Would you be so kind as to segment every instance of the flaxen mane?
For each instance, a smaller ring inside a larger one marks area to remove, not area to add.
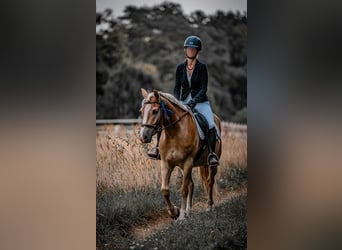
[[[179,101],[172,95],[168,93],[163,92],[159,92],[159,95],[163,97],[169,101],[173,104],[179,107],[185,111],[188,111],[187,107],[184,105]]]

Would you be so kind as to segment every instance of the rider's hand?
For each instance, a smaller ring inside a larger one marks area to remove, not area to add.
[[[195,104],[192,100],[184,104],[187,106],[192,110],[193,110],[194,106],[195,108],[196,102]]]

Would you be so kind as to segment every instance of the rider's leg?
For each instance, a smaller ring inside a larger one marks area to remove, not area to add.
[[[219,165],[219,161],[218,157],[215,152],[216,140],[216,135],[214,118],[210,105],[209,100],[205,102],[199,103],[196,105],[196,109],[202,114],[204,115],[208,122],[209,127],[208,140],[208,147],[209,151],[208,160],[208,165],[212,166],[216,166]]]
[[[157,134],[157,142],[155,147],[153,147],[150,151],[149,150],[147,154],[152,158],[156,159],[160,159],[159,152],[159,143],[161,132],[160,130]]]
[[[218,157],[215,152],[216,140],[216,133],[215,128],[211,128],[209,131],[208,136],[208,147],[209,151],[208,160],[208,165],[211,166],[215,166],[219,165],[219,161]]]

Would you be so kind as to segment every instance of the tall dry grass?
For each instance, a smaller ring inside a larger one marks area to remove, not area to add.
[[[96,132],[96,180],[97,184],[96,229],[97,249],[129,249],[132,245],[138,248],[132,240],[132,229],[136,226],[146,225],[147,221],[153,220],[158,217],[166,214],[164,201],[160,193],[160,161],[152,160],[147,157],[147,152],[149,148],[155,145],[155,140],[149,144],[142,144],[137,136],[139,129],[139,125],[127,130],[124,126],[104,126]],[[223,149],[216,179],[217,186],[220,191],[219,200],[214,197],[215,204],[223,204],[225,192],[246,186],[247,148],[246,137],[247,133],[246,129],[234,124],[222,123],[222,136]],[[220,218],[221,226],[217,225],[217,220],[199,217],[195,217],[191,226],[197,235],[194,239],[193,233],[186,234],[176,229],[166,233],[163,237],[165,241],[163,245],[165,249],[169,249],[168,241],[178,238],[194,241],[198,244],[204,244],[201,240],[205,239],[203,228],[210,230],[219,228],[231,228],[229,233],[234,239],[242,235],[241,244],[245,244],[245,212],[244,204],[245,196],[238,201],[240,202],[230,203],[212,215],[212,218]],[[201,183],[198,168],[194,168],[193,174],[195,189],[194,197],[198,202],[194,203],[194,209],[200,211],[206,200],[206,194],[200,189]],[[176,191],[181,186],[182,175],[178,167],[172,174],[170,182],[171,197],[175,204],[180,204],[180,196]],[[223,229],[214,234],[220,238],[212,239],[217,244],[227,244],[226,233]],[[160,245],[159,241],[146,246],[146,250],[155,248],[154,244]],[[182,244],[178,244],[174,249],[179,249]],[[225,213],[225,218],[219,213]],[[226,212],[227,208],[230,212]]]
[[[247,167],[247,126],[233,123],[222,122],[221,126],[222,132],[221,131],[222,145],[222,153],[220,161],[222,168],[233,167],[238,167],[243,168]]]
[[[97,151],[96,154],[96,175],[97,188],[101,190],[106,189],[116,190],[129,192],[139,189],[159,187],[159,163],[146,157],[146,152],[148,148],[148,145],[143,145],[139,140],[135,132],[130,132],[123,126],[105,126],[104,131],[97,131],[96,144]],[[137,127],[133,129],[137,132]]]
[[[160,161],[152,160],[147,157],[147,152],[149,148],[155,145],[155,137],[151,144],[142,144],[137,136],[139,129],[139,125],[135,126],[132,130],[127,130],[124,126],[116,125],[117,126],[109,125],[96,132],[96,182],[98,192],[107,190],[124,191],[126,192],[160,187]],[[227,178],[228,168],[247,168],[247,126],[223,122],[221,135],[222,143],[222,153],[218,170],[217,178]],[[171,184],[181,185],[181,171],[177,170],[173,172],[171,179]],[[193,178],[195,183],[201,183],[198,169],[193,170]]]

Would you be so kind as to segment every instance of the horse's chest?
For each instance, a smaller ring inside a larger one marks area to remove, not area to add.
[[[175,148],[171,148],[167,150],[164,155],[165,156],[164,158],[166,161],[173,162],[177,164],[183,163],[184,161],[187,157],[188,153],[185,151],[179,151],[179,150]]]
[[[184,162],[189,160],[189,156],[194,154],[193,153],[193,146],[194,142],[189,140],[184,136],[183,138],[178,138],[180,137],[170,139],[165,141],[160,142],[160,151],[162,158],[169,162],[170,164],[183,165]]]
[[[167,157],[165,158],[172,159],[177,159],[181,157],[182,155],[179,151],[174,148],[170,148],[172,149],[167,150],[165,156]]]

